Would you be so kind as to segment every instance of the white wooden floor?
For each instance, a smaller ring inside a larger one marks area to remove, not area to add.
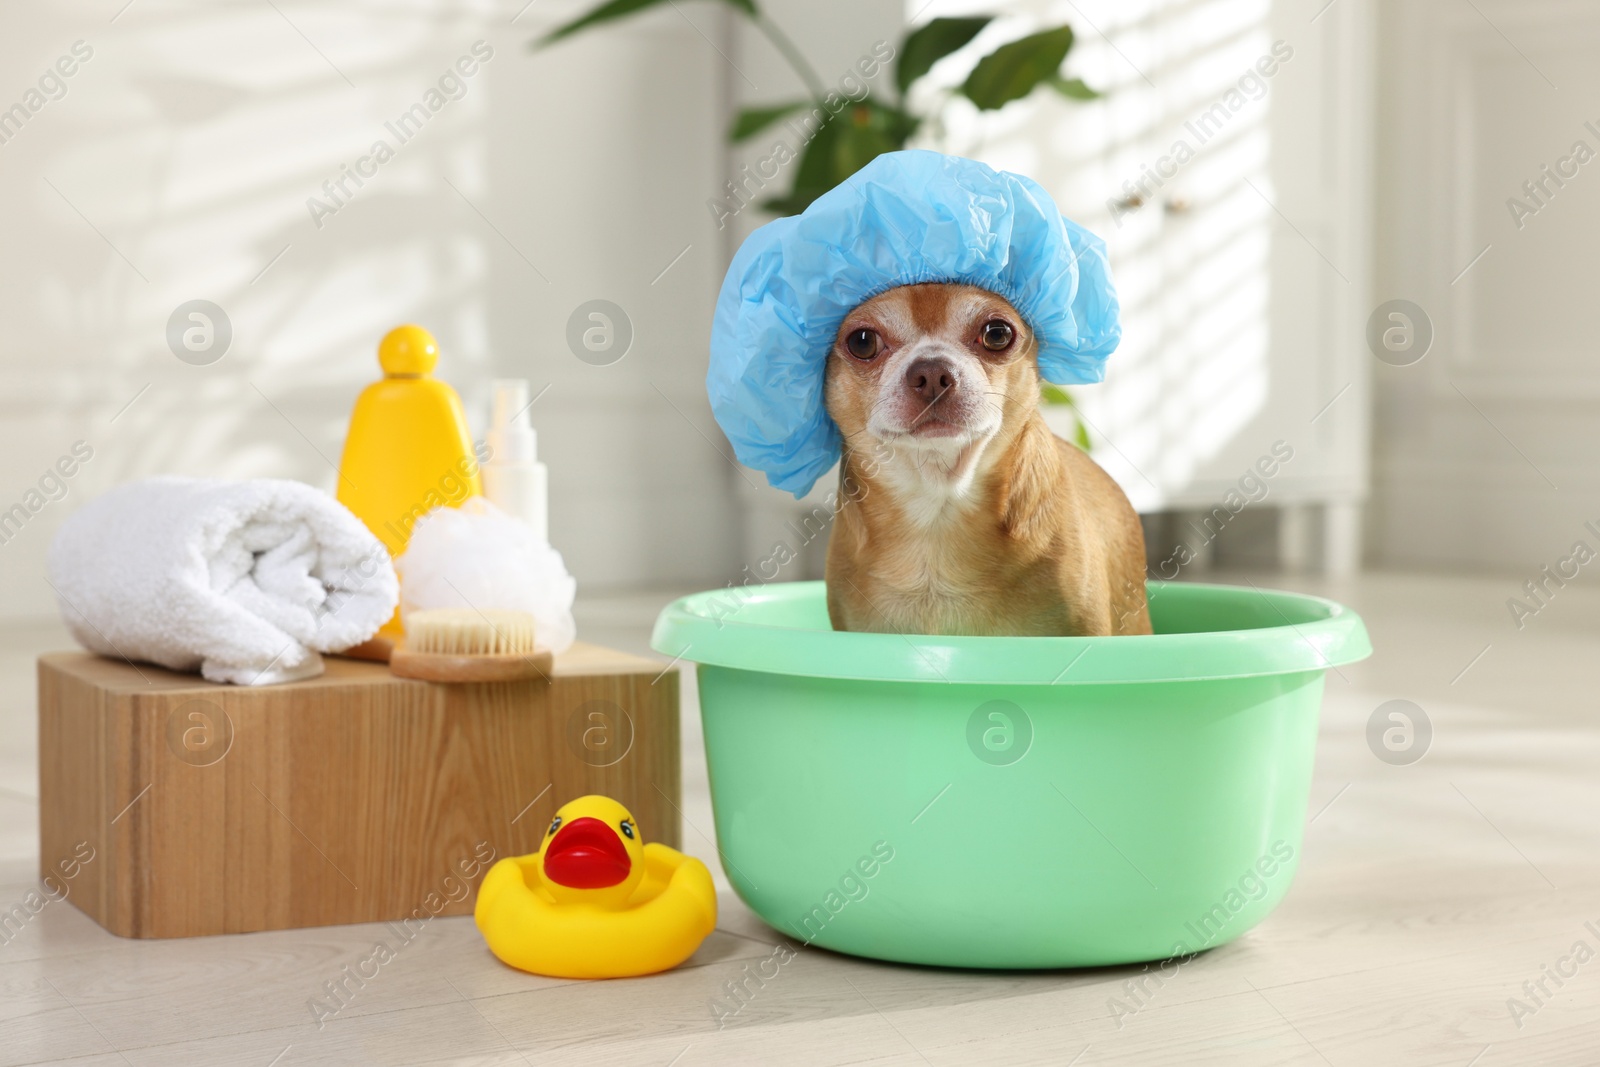
[[[1600,593],[1571,586],[1518,633],[1505,606],[1519,580],[1372,575],[1340,589],[1258,576],[1257,581],[1329,592],[1363,612],[1379,651],[1375,659],[1330,678],[1302,869],[1285,904],[1249,936],[1195,960],[1118,1025],[1109,1006],[1139,969],[1038,973],[953,972],[885,965],[804,949],[719,1030],[712,1006],[778,939],[725,891],[721,927],[687,966],[661,977],[591,984],[540,979],[505,969],[487,953],[468,918],[436,920],[319,1029],[307,1004],[325,982],[367,954],[382,927],[348,927],[170,942],[122,941],[65,904],[50,904],[0,949],[0,1065],[51,1063],[89,1065],[614,1064],[685,1067],[707,1064],[1165,1064],[1491,1067],[1600,1064],[1600,955],[1600,857]],[[36,885],[36,778],[32,656],[66,641],[54,625],[0,632],[0,909],[8,909]],[[1387,698],[1415,700],[1436,731],[1427,757],[1408,767],[1381,763],[1364,740],[1368,716]],[[641,650],[660,597],[586,602],[580,620],[587,638]],[[685,843],[716,869],[697,717],[687,702]],[[1507,998],[1521,999],[1533,1012],[1514,1022]]]

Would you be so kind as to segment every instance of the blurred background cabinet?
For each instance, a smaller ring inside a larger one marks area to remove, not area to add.
[[[1435,332],[1432,353],[1415,367],[1377,367],[1376,560],[1384,565],[1514,571],[1524,578],[1569,553],[1578,538],[1596,544],[1583,523],[1600,518],[1600,357],[1600,306],[1592,294],[1600,262],[1600,164],[1578,160],[1600,153],[1600,5],[1554,0],[1478,0],[1479,10],[1444,0],[1406,0],[1383,10],[1382,90],[1389,101],[1379,124],[1381,212],[1376,227],[1379,298],[1407,298],[1424,309]]]

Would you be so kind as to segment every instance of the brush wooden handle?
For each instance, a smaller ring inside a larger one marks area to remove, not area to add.
[[[344,650],[336,654],[346,657],[384,663],[389,662],[397,643],[386,636],[380,634],[359,645]]]
[[[401,646],[394,648],[389,661],[390,673],[400,677],[445,683],[461,683],[515,681],[534,679],[550,680],[554,657],[547,650],[526,655],[463,655],[413,652]]]

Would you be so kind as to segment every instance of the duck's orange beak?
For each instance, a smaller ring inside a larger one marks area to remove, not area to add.
[[[598,889],[617,885],[627,878],[631,870],[631,861],[621,840],[609,825],[596,818],[582,817],[569,822],[560,829],[544,850],[543,871],[550,880],[565,887],[581,889]]]

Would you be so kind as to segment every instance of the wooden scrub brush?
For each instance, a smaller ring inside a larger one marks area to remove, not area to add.
[[[534,618],[527,612],[466,609],[436,609],[411,612],[404,617],[405,641],[395,647],[389,660],[390,672],[399,677],[450,683],[513,681],[551,677],[552,654],[534,651]]]

